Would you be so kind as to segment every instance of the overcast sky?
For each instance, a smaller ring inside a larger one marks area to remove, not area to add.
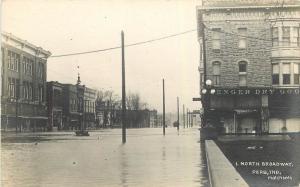
[[[2,0],[2,29],[49,51],[54,55],[94,50],[120,46],[121,36],[121,30],[125,31],[125,44],[149,40],[194,29],[196,29],[196,7],[201,2],[197,0],[89,0]],[[199,46],[196,31],[182,35],[142,45],[125,48],[126,74],[126,92],[138,92],[144,101],[148,103],[150,107],[162,112],[162,78],[165,78],[166,90],[166,112],[176,112],[176,96],[180,97],[181,109],[183,104],[192,109],[199,109],[201,103],[192,101],[192,97],[199,97],[199,74],[197,69],[199,60]],[[89,87],[114,91],[121,96],[121,49],[104,52],[74,56],[48,59],[47,81],[55,80],[64,83],[76,83],[77,74],[79,65],[82,83]]]

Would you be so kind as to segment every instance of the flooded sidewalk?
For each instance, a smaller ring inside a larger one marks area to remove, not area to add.
[[[20,134],[11,134],[3,136],[1,153],[2,155],[2,186],[8,187],[19,186],[95,186],[174,186],[208,186],[207,169],[206,167],[204,145],[200,143],[199,132],[197,128],[189,129],[181,129],[179,134],[175,128],[170,128],[166,129],[166,136],[162,136],[162,129],[127,129],[127,144],[121,144],[121,129],[109,129],[91,132],[89,137],[76,137],[73,132],[34,133]]]

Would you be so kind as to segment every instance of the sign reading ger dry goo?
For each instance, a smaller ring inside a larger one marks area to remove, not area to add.
[[[216,89],[214,96],[215,95],[300,95],[300,88],[282,88],[278,89],[270,88],[264,88],[250,89],[244,88],[246,89]]]

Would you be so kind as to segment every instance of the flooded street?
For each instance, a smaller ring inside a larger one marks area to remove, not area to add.
[[[2,186],[6,187],[23,186],[73,186],[166,186],[207,186],[207,178],[203,146],[199,141],[199,132],[197,128],[187,129],[180,129],[179,134],[175,128],[167,128],[165,138],[162,134],[162,129],[127,129],[127,143],[123,145],[121,142],[121,129],[110,129],[91,132],[89,137],[76,137],[73,132],[57,132],[29,134],[11,134],[12,138],[3,139],[1,152],[2,156]]]

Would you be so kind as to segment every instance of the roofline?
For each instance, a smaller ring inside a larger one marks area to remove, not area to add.
[[[39,47],[33,44],[29,43],[29,42],[18,37],[10,33],[4,31],[3,30],[1,34],[6,37],[11,38],[16,41],[26,45],[27,46],[28,46],[34,49],[35,50],[40,51],[48,57],[52,55],[53,54],[49,51],[44,50],[42,47]],[[5,43],[4,41],[3,43]]]

